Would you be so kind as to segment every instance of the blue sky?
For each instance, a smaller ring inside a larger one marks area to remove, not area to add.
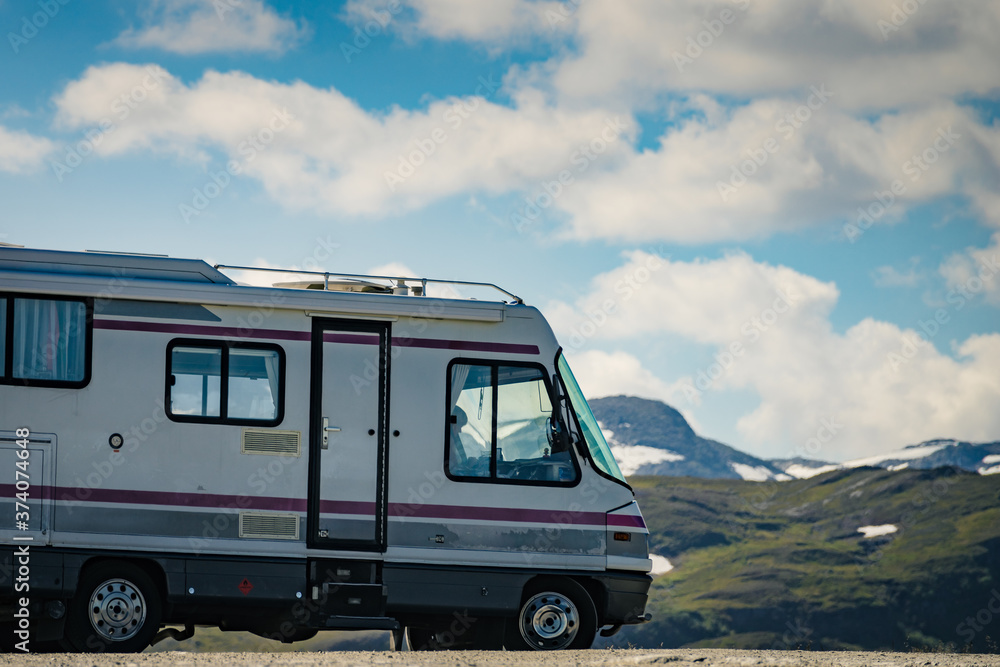
[[[723,0],[711,2],[497,0],[486,4],[440,0],[352,0],[346,3],[297,3],[256,0],[159,0],[149,3],[0,0],[0,200],[0,241],[36,247],[161,253],[233,264],[305,268],[318,256],[320,268],[339,272],[404,271],[434,277],[497,282],[544,310],[590,396],[623,393],[665,400],[684,412],[700,432],[756,454],[844,460],[941,436],[984,441],[999,438],[1000,272],[1000,140],[997,69],[1000,10],[991,2],[927,3],[886,0]],[[871,212],[871,224],[858,226],[859,209]]]

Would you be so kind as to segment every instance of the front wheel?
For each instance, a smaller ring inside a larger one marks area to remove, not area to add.
[[[99,564],[87,570],[79,583],[76,598],[70,603],[66,628],[66,637],[75,650],[82,652],[106,652],[127,653],[140,652],[148,646],[159,627],[161,616],[161,598],[158,588],[146,572],[131,563],[113,561]]]
[[[518,617],[509,623],[504,644],[510,650],[542,650],[585,649],[591,647],[597,631],[597,614],[594,604],[586,590],[576,582],[568,579],[542,580],[525,590],[525,599],[519,610]]]

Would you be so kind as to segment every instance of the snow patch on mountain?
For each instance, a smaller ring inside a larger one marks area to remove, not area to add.
[[[848,461],[843,464],[843,468],[854,468],[866,466],[876,466],[887,461],[898,461],[918,459],[926,457],[947,447],[954,445],[955,441],[936,441],[932,443],[925,443],[905,448],[901,450],[864,458]]]
[[[898,530],[897,526],[892,524],[885,524],[883,525],[858,527],[857,532],[862,533],[864,538],[867,539],[896,533]]]
[[[609,445],[622,473],[626,476],[636,474],[640,468],[646,465],[680,461],[684,460],[684,456],[670,450],[640,445],[625,445],[615,438],[614,432],[606,428],[603,423],[597,422],[604,436]],[[622,425],[627,427],[631,425],[626,423]]]
[[[685,457],[672,451],[639,445],[633,446],[621,445],[612,446],[611,450],[623,474],[627,476],[635,474],[642,466],[667,462],[683,461]]]
[[[771,480],[786,481],[793,479],[786,474],[776,474],[767,468],[762,466],[751,466],[746,464],[731,462],[729,467],[743,479],[749,481],[767,481]]]
[[[655,577],[667,573],[674,569],[673,564],[666,558],[657,554],[650,553],[649,556],[652,562],[651,576]]]
[[[785,468],[785,473],[793,478],[802,479],[806,479],[839,469],[841,466],[832,464],[815,467],[799,464],[793,464]]]

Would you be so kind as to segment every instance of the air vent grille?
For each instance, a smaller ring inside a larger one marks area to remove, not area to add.
[[[242,430],[241,454],[256,454],[286,456],[301,456],[301,431],[288,431],[268,429],[247,429]]]
[[[299,517],[295,514],[261,513],[256,512],[240,512],[239,530],[241,538],[283,539],[290,540],[299,540]]]

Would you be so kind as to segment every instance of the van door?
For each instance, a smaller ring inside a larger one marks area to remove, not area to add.
[[[313,324],[312,357],[311,440],[308,542],[310,546],[343,549],[383,550],[386,542],[386,481],[387,475],[389,323],[328,319],[316,319]]]
[[[6,479],[0,482],[0,488],[5,489],[1,503],[3,522],[0,526],[0,538],[4,543],[23,542],[38,545],[51,543],[54,484],[54,458],[57,440],[55,435],[30,432],[25,436],[26,429],[16,430],[0,431],[0,469]]]

